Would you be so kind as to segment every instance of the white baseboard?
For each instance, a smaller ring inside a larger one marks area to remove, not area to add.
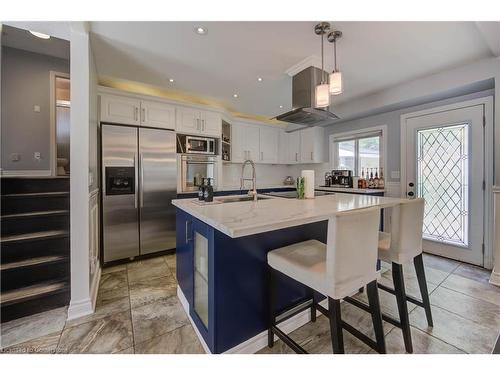
[[[43,177],[52,176],[52,174],[51,170],[1,170],[1,175],[4,177]]]
[[[500,286],[500,273],[495,269],[494,269],[491,274],[489,282],[494,285],[499,286]]]
[[[68,309],[68,313],[67,320],[72,320],[85,316],[92,314],[94,311],[91,299],[89,298],[79,301],[70,301],[70,304]]]
[[[266,330],[253,337],[224,352],[224,354],[253,354],[266,347],[267,346],[268,332]],[[280,324],[278,326],[282,331],[288,334],[311,321],[310,311],[309,309],[302,312]],[[206,353],[212,354],[211,352],[189,314],[189,305],[179,285],[177,288],[177,294],[182,306],[184,309]],[[319,303],[327,309],[327,299]],[[275,335],[275,341],[279,340]],[[320,313],[316,312],[318,316]]]

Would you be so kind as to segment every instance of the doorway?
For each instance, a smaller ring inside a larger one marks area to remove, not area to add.
[[[485,239],[486,219],[488,212],[486,204],[486,152],[485,142],[486,120],[486,105],[484,99],[466,102],[405,115],[401,119],[402,194],[408,198],[423,197],[425,201],[423,232],[423,251],[430,253],[485,267]]]
[[[51,72],[52,105],[52,119],[53,139],[52,144],[54,158],[53,162],[53,173],[57,176],[69,176],[70,172],[70,79],[68,74],[56,72]]]

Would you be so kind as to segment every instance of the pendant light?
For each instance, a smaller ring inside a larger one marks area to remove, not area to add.
[[[336,54],[337,56],[336,45],[337,40],[342,36],[342,32],[337,30],[328,33],[328,41],[333,43],[334,47],[334,67],[332,72],[329,76],[329,93],[332,95],[340,95],[343,91],[342,77],[342,73],[338,70],[337,63]]]
[[[315,26],[315,33],[321,36],[321,84],[316,86],[315,91],[315,108],[323,108],[328,107],[330,104],[329,83],[325,82],[324,67],[324,58],[323,54],[324,50],[323,46],[324,42],[324,35],[328,32],[330,28],[330,24],[326,22],[322,22]]]

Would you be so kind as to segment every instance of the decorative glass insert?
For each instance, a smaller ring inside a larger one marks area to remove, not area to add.
[[[425,205],[423,231],[423,238],[430,240],[437,241],[459,246],[468,246],[468,207],[469,203],[468,184],[469,179],[468,166],[468,123],[450,126],[433,128],[417,131],[417,196],[425,199]]]

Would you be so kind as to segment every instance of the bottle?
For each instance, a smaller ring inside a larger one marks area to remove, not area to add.
[[[206,181],[207,181],[206,184],[204,191],[204,198],[205,202],[212,202],[213,200],[213,187],[211,184],[211,178],[207,178]]]
[[[360,177],[358,181],[358,186],[356,186],[360,189],[364,188],[363,187],[364,179],[364,169],[362,169],[361,177]]]
[[[370,172],[367,186],[371,189],[372,187],[373,189],[373,170],[371,167]]]
[[[205,178],[202,178],[202,182],[200,186],[199,185],[198,196],[198,200],[200,201],[204,201],[205,199],[204,195],[205,191]]]
[[[376,188],[377,189],[379,185],[378,168],[375,168],[375,172],[374,183],[374,188]]]
[[[381,167],[380,169],[380,175],[378,187],[381,189],[384,189],[385,187],[385,183],[383,175],[383,171]]]

